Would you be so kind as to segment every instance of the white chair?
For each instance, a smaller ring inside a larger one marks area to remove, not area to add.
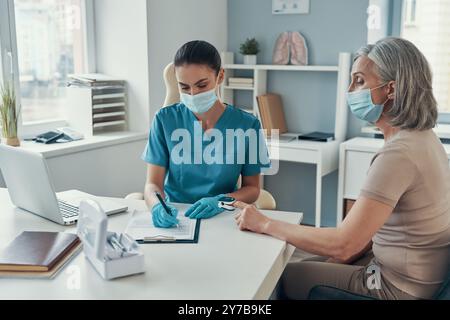
[[[172,62],[165,67],[163,76],[166,88],[166,95],[164,103],[164,106],[168,106],[180,101],[179,91],[175,74],[175,68]],[[261,209],[272,210],[276,209],[276,202],[272,195],[267,191],[261,188],[260,194],[258,198],[254,204],[257,208]],[[143,200],[144,198],[143,193],[138,192],[129,194],[124,198],[129,199]],[[237,185],[240,186],[241,183],[240,178]]]

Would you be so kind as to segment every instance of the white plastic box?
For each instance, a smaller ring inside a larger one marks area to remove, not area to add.
[[[126,234],[119,234],[107,231],[107,217],[99,203],[93,200],[83,200],[80,204],[80,214],[78,224],[78,235],[82,241],[84,253],[86,257],[101,276],[107,280],[145,272],[145,261],[144,256],[140,249],[139,244]],[[122,246],[122,250],[114,250],[109,241],[112,237],[119,242],[119,247],[115,247],[118,249]]]

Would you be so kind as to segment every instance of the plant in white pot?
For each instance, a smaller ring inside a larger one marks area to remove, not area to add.
[[[20,146],[20,140],[18,139],[17,128],[18,118],[19,112],[16,107],[16,98],[14,90],[11,85],[7,83],[1,87],[0,92],[1,99],[0,102],[0,114],[2,130],[3,138],[7,139],[6,140],[6,144],[14,147]]]
[[[244,57],[244,64],[253,65],[257,64],[257,54],[258,54],[260,50],[259,48],[259,44],[255,38],[247,38],[245,42],[241,44],[240,48],[240,52]]]

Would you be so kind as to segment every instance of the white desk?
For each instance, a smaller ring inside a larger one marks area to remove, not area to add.
[[[269,141],[267,144],[269,149],[271,160],[285,161],[299,163],[316,164],[316,186],[315,209],[315,227],[321,227],[321,211],[322,189],[322,181],[323,177],[338,169],[339,141],[321,142],[317,142],[298,140],[287,142],[280,142],[274,143]],[[278,145],[278,155],[275,155],[273,151],[277,149]]]
[[[337,226],[341,223],[344,216],[351,207],[353,202],[358,198],[360,191],[363,186],[370,163],[376,153],[384,144],[384,139],[367,138],[357,137],[349,140],[341,144],[340,148],[339,167],[339,171],[337,215]],[[449,159],[450,159],[450,144],[445,144],[443,145]]]
[[[202,221],[198,244],[152,244],[142,245],[146,260],[146,273],[110,281],[105,281],[100,277],[81,253],[53,280],[31,279],[14,279],[0,278],[0,299],[267,299],[273,290],[286,264],[294,251],[294,247],[282,241],[266,236],[237,230],[232,214],[224,213],[211,219]],[[64,227],[14,207],[11,203],[6,189],[0,189],[0,251],[21,232],[25,230],[56,231],[72,230],[76,227]],[[109,230],[122,232],[131,214],[127,213],[109,217]],[[265,211],[267,215],[291,223],[299,223],[302,218],[302,213]],[[145,209],[143,201],[119,199],[129,204],[129,208]],[[79,290],[73,287],[75,276],[79,273]]]

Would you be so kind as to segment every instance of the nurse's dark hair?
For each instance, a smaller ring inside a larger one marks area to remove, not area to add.
[[[206,65],[215,71],[216,75],[218,75],[221,68],[221,58],[219,53],[215,47],[209,43],[205,41],[199,40],[195,40],[186,43],[181,47],[177,51],[174,58],[174,62],[175,68],[187,64],[193,64]]]

